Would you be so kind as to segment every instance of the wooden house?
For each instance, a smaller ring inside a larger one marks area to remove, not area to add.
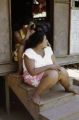
[[[28,97],[34,89],[29,87],[29,86],[22,84],[21,81],[20,76],[19,76],[16,74],[8,74],[15,70],[15,65],[12,59],[12,52],[13,40],[12,35],[13,31],[12,24],[12,20],[15,18],[12,18],[12,0],[0,0],[0,56],[1,54],[0,61],[0,75],[4,77],[5,79],[6,100],[6,107],[9,114],[9,88],[13,89],[12,90],[23,104],[33,117],[36,120],[55,120],[52,116],[52,115],[56,115],[54,113],[54,107],[61,104],[62,103],[66,104],[67,101],[72,100],[69,98],[72,98],[74,96],[71,94],[63,95],[63,93],[58,94],[58,93],[55,94],[51,93],[49,94],[48,92],[48,96],[44,95],[42,100],[40,104],[34,104],[27,99]],[[33,5],[37,8],[34,8],[31,12],[35,12],[34,16],[35,15],[40,11],[37,9],[38,3],[41,2],[45,1],[45,6],[40,10],[42,10],[44,14],[43,18],[40,14],[41,17],[37,17],[36,15],[35,19],[39,22],[39,21],[44,22],[49,22],[51,27],[50,33],[50,37],[49,42],[50,42],[57,59],[57,62],[62,65],[67,65],[77,63],[79,63],[79,14],[79,0],[34,0],[29,0],[26,5]],[[67,114],[68,119],[64,116],[61,119],[67,120],[73,119],[71,118],[74,117],[75,120],[79,119],[79,115],[78,114],[73,111],[72,111],[69,115],[67,111]],[[72,101],[72,104],[77,107],[76,102],[75,104],[73,99]],[[14,1],[18,2],[18,6],[21,0],[16,0]],[[72,112],[74,113],[72,116],[73,117],[70,116],[68,117]],[[79,108],[76,108],[77,112],[79,113]],[[53,101],[52,99],[51,95],[54,95]],[[23,17],[18,15],[18,17],[22,18]],[[60,117],[57,119],[58,120],[60,120]],[[57,101],[59,101],[58,104],[57,103],[56,105]],[[73,115],[76,114],[76,117]],[[51,112],[51,115],[47,115],[50,114]],[[49,97],[50,99],[50,100],[48,99]],[[57,89],[59,88],[54,88]],[[72,97],[67,97],[70,96]],[[53,108],[50,107],[52,106]],[[77,116],[77,119],[75,119],[76,118]],[[30,7],[31,10],[31,6]],[[48,109],[49,107],[49,111]]]

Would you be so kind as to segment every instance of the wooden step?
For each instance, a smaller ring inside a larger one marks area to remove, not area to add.
[[[79,120],[79,96],[78,95],[74,95],[76,96],[72,96],[74,97],[70,100],[61,104],[48,109],[44,111],[40,112],[41,118],[40,120]]]
[[[73,98],[73,94],[71,93],[66,93],[64,90],[64,89],[59,83],[56,85],[51,89],[47,91],[42,95],[39,103],[33,103],[33,102],[30,98],[29,100],[29,95],[32,95],[28,93],[32,93],[35,89],[35,88],[30,86],[23,83],[22,80],[21,76],[20,76],[17,74],[8,74],[10,75],[6,76],[6,80],[8,81],[8,85],[15,94],[23,104],[27,110],[28,110],[35,120],[39,120],[39,114],[40,112],[45,110],[46,111],[49,107],[50,109],[59,105],[61,105],[67,102]]]
[[[63,91],[59,91],[57,92],[50,92],[47,94],[42,96],[40,102],[41,103],[35,103],[39,106],[39,110],[42,111],[46,110],[46,109],[54,107],[63,103],[70,100],[71,98],[72,100],[73,94],[71,93],[66,93]]]
[[[17,85],[22,88],[28,92],[33,91],[35,88],[31,86],[24,83],[23,80],[22,76],[17,73],[12,73],[6,76],[7,81],[8,79],[8,84],[12,83],[14,87],[15,86]]]
[[[49,108],[51,108],[55,106],[59,105],[63,103],[63,105],[66,101],[67,102],[73,98],[74,94],[72,93],[65,92],[65,91],[61,86],[60,84],[56,85],[55,88],[53,87],[54,88],[46,92],[41,96],[39,104],[38,102],[34,104],[38,105],[39,109],[39,111],[43,111]],[[78,87],[74,85],[75,86],[73,86],[75,90],[76,88],[79,92],[79,87]],[[58,89],[55,89],[56,88]]]

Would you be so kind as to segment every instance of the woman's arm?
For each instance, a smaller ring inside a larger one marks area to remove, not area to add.
[[[51,57],[53,63],[56,64],[57,64],[56,61],[56,60],[54,53]]]
[[[30,74],[34,76],[34,75],[38,74],[47,70],[57,70],[57,67],[54,65],[53,64],[44,66],[43,67],[35,68],[35,61],[33,59],[29,59],[25,54],[24,57],[24,62],[27,69]]]
[[[56,63],[56,59],[54,53],[51,57],[53,63],[57,68],[57,70],[60,70],[61,67]]]
[[[14,34],[15,38],[17,43],[23,44],[23,41],[19,32],[17,31],[15,31]]]

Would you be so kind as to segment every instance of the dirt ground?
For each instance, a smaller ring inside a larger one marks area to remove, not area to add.
[[[33,120],[33,119],[26,109],[24,107],[17,98],[12,92],[11,90],[10,96],[11,94],[10,99],[11,97],[10,101],[11,105],[10,110],[10,115],[7,114],[5,104],[5,89],[4,82],[0,77],[0,120]]]

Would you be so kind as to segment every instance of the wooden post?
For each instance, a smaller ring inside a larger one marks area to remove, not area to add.
[[[6,106],[6,110],[9,116],[10,112],[10,102],[9,89],[8,82],[5,76],[5,98]]]

